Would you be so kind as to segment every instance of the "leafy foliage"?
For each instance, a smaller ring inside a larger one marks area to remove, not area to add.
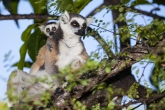
[[[70,0],[57,0],[56,2],[56,6],[55,10],[60,12],[64,12],[66,10],[69,12],[76,13],[80,13],[80,11],[92,0],[74,0],[76,1]]]
[[[5,103],[4,102],[0,102],[0,108],[4,110],[9,110],[9,109]]]

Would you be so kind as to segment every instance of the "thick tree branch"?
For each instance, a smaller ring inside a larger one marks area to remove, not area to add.
[[[26,19],[48,19],[49,17],[56,18],[58,17],[53,15],[48,15],[44,14],[46,15],[38,14],[17,14],[5,15],[1,15],[0,13],[0,20],[13,20]]]
[[[147,49],[149,48],[144,46],[139,45],[138,46],[134,46],[132,49],[132,47],[128,47],[122,50],[122,52],[126,52],[127,53],[128,51],[129,55],[125,59],[127,60],[120,60],[120,58],[115,58],[111,60],[111,66],[112,64],[111,71],[108,75],[106,72],[104,66],[101,71],[96,71],[98,75],[98,76],[92,79],[85,88],[82,89],[84,90],[79,91],[79,93],[74,96],[77,98],[78,98],[82,96],[82,94],[88,91],[96,84],[103,82],[108,79],[116,75],[127,68],[131,66],[135,63],[143,59],[151,50]],[[156,52],[156,50],[154,49],[152,50]]]
[[[76,97],[74,98],[78,99],[85,93],[91,90],[92,87],[97,84],[105,81],[108,79],[112,78],[118,74],[122,71],[128,68],[133,64],[145,58],[149,53],[153,55],[158,55],[159,52],[163,50],[163,46],[162,45],[158,47],[153,47],[143,46],[140,44],[133,47],[129,47],[125,48],[120,52],[123,53],[127,53],[129,54],[125,57],[124,58],[123,56],[124,60],[120,58],[121,56],[117,58],[117,57],[112,60],[111,61],[111,66],[112,64],[111,71],[108,75],[106,72],[104,66],[101,71],[96,70],[95,73],[97,73],[98,76],[93,78],[89,81],[88,85],[84,87],[79,91],[77,91],[75,95],[72,97]],[[164,42],[165,41],[160,41],[159,44]]]

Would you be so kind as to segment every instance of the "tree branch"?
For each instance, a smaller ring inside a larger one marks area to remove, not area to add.
[[[144,104],[151,104],[153,102],[157,103],[156,102],[156,101],[160,101],[161,99],[165,97],[165,93],[163,92],[164,93],[153,94],[149,97],[145,99],[143,98],[139,100],[137,101],[139,102],[134,101],[136,102],[131,102],[125,105],[127,106],[127,107],[132,104],[135,104],[140,102],[142,103],[137,106],[131,109],[132,110],[134,110],[140,106]],[[163,108],[162,107],[162,109],[163,109]]]
[[[98,32],[89,27],[88,26],[87,31],[91,33],[93,38],[95,38],[102,47],[106,54],[107,54],[108,58],[112,58],[114,55],[112,51],[110,46],[108,46],[108,45],[104,39],[100,36]]]
[[[5,15],[0,14],[0,20],[11,20],[26,19],[48,19],[50,17],[59,17],[57,16],[52,15],[48,15],[34,14],[19,14]],[[131,10],[135,12],[140,13],[147,16],[153,17],[155,19],[164,20],[165,18],[165,17],[154,14],[153,14],[150,12],[143,11],[138,9],[136,9],[132,7],[131,9],[130,7]],[[86,16],[92,16],[98,12],[95,11],[103,5],[101,5],[94,10],[88,15]],[[124,8],[126,9],[130,8],[129,7]]]
[[[126,10],[130,8],[131,10],[131,11],[135,12],[148,16],[155,18],[153,19],[165,20],[165,17],[157,15],[158,14],[154,14],[151,12],[149,12],[138,9],[134,8],[135,7],[125,7],[125,11]],[[98,12],[96,10],[102,7],[104,4],[103,4],[99,6],[90,13],[87,15],[87,17],[92,16],[93,16]]]
[[[46,15],[40,14],[17,14],[5,15],[1,15],[0,13],[0,20],[13,20],[26,19],[48,19],[49,17],[56,18],[59,16],[49,15],[44,14]]]
[[[148,12],[138,9],[133,8],[135,7],[131,7],[131,10],[138,13],[148,16],[155,18],[153,19],[165,20],[165,17],[157,15],[158,14],[153,14],[152,12]],[[125,8],[128,9],[130,7]]]
[[[91,79],[88,83],[88,85],[81,90],[76,92],[77,93],[73,96],[77,99],[81,97],[82,97],[83,94],[89,91],[90,91],[91,88],[95,85],[99,83],[103,82],[110,79],[111,77],[113,80],[113,77],[120,73],[122,71],[128,68],[133,64],[145,58],[149,53],[154,55],[158,55],[159,52],[163,50],[163,46],[159,47],[153,47],[143,46],[140,44],[141,45],[137,45],[133,47],[129,47],[125,48],[120,52],[123,53],[129,53],[129,56],[128,54],[126,58],[125,56],[125,60],[120,60],[122,59],[115,57],[117,58],[115,58],[110,62],[112,66],[111,68],[111,72],[107,74],[105,70],[105,67],[103,67],[99,72],[98,70],[94,71],[98,76]],[[159,42],[163,42],[165,41],[161,41]]]
[[[126,108],[133,104],[141,103],[130,110],[134,110],[144,104],[151,104],[153,102],[157,103],[157,101],[159,101],[163,98],[165,97],[165,93],[164,92],[162,93],[153,94],[147,98],[141,98],[138,100],[134,100],[136,101],[132,100],[128,102],[128,103],[121,106],[122,105],[118,106],[117,107],[117,108],[121,108],[119,109],[126,107]]]

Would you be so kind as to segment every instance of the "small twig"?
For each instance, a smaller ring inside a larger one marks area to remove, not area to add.
[[[147,25],[146,21],[143,15],[141,14],[142,17],[145,23]],[[139,10],[141,10],[142,11],[141,8],[138,5],[137,6],[139,8]],[[137,1],[136,1],[137,2]],[[138,4],[138,3],[137,4]]]
[[[112,58],[114,55],[112,51],[110,50],[111,48],[106,42],[99,34],[97,31],[92,30],[92,28],[88,27],[87,31],[88,30],[90,32],[94,31],[93,32],[92,34],[94,35],[92,35],[99,43],[102,47],[105,52],[109,58]]]
[[[153,19],[165,20],[165,17],[154,14],[153,14],[149,12],[144,11],[137,9],[136,9],[133,7],[131,7],[131,10],[135,12],[140,13],[144,15],[145,15],[155,18]],[[128,6],[127,8],[129,8]]]
[[[148,63],[143,67],[142,66],[143,70],[142,74],[138,81],[139,84],[141,80],[144,75],[144,72],[146,68],[150,62],[146,62]]]
[[[165,31],[163,31],[163,32],[159,34],[159,36],[165,34]]]
[[[91,25],[99,28],[109,32],[112,33],[116,33],[112,31],[106,29],[93,24],[89,24]],[[119,35],[118,33],[117,35]]]
[[[162,93],[156,94],[152,94],[152,96],[149,96],[151,97],[144,99],[146,98],[143,98],[137,101],[132,101],[134,102],[131,101],[128,103],[123,106],[129,107],[128,106],[133,104],[140,103],[140,104],[130,110],[134,110],[144,104],[149,104],[156,101],[161,99],[165,97],[165,93],[164,92]]]
[[[138,105],[132,109],[130,110],[134,110],[144,104],[142,104],[142,103]]]

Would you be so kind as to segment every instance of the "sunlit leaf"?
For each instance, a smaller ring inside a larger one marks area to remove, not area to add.
[[[46,6],[46,2],[47,4],[46,0],[42,0],[36,3],[36,1],[34,0],[29,0],[29,1],[31,4],[34,10],[34,13],[39,14],[43,13],[41,14],[45,13],[46,14],[47,13],[47,9],[41,9],[41,7]]]
[[[121,12],[125,9],[122,7],[121,7],[119,8],[119,12]]]
[[[31,4],[35,14],[48,14],[47,8],[45,8],[47,4],[47,1],[45,0],[41,0],[36,3],[36,1],[34,0],[29,0],[30,4]],[[34,20],[35,23],[39,23],[43,22],[43,20]],[[43,7],[44,7],[44,8],[43,9]]]
[[[80,13],[82,10],[91,0],[73,0],[75,1],[71,0],[57,0],[56,4],[57,2],[56,6],[57,4],[56,10],[59,10],[59,12],[64,12],[66,10],[69,12],[76,13]]]
[[[110,67],[106,67],[105,69],[106,73],[109,73],[110,71]]]
[[[9,106],[8,108],[7,103],[5,103],[1,101],[0,102],[0,109],[3,110],[9,110]]]
[[[137,0],[133,1],[131,5],[135,6],[138,5],[147,4],[151,4],[146,0]]]
[[[69,12],[76,12],[75,8],[73,4],[73,1],[71,0],[58,0],[56,1],[57,5],[56,10],[59,10],[59,12],[64,12],[66,10]]]

